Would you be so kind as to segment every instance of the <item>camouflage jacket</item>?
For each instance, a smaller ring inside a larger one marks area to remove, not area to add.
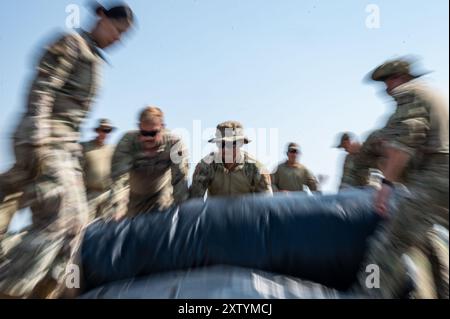
[[[449,125],[448,104],[429,88],[419,81],[415,80],[404,84],[398,87],[393,90],[393,96],[397,104],[397,108],[388,121],[383,130],[383,137],[387,145],[401,150],[409,154],[411,158],[408,166],[404,173],[404,179],[408,180],[408,174],[413,171],[421,170],[424,166],[429,165],[436,158],[440,155],[448,158],[449,146]]]
[[[274,173],[271,175],[272,187],[274,191],[304,191],[304,185],[308,186],[311,191],[318,191],[318,182],[314,176],[303,164],[297,163],[295,167],[289,166],[286,162],[279,165]]]
[[[251,193],[265,193],[272,194],[270,175],[265,169],[262,164],[257,161],[245,152],[241,152],[241,157],[236,166],[231,171],[227,169],[223,163],[221,154],[217,153],[211,153],[202,160],[197,166],[194,173],[193,180],[190,190],[190,195],[192,198],[203,197],[208,190],[208,196],[236,196]]]
[[[449,150],[449,129],[448,106],[446,103],[422,83],[416,80],[407,83],[395,88],[393,92],[397,107],[394,113],[389,119],[383,131],[384,137],[390,146],[401,149],[409,154],[413,157],[422,155],[426,156],[432,154],[448,154]]]
[[[162,133],[163,137],[157,156],[150,157],[145,154],[142,148],[138,131],[132,131],[125,134],[116,147],[112,160],[111,175],[113,181],[112,192],[112,199],[117,194],[121,192],[124,188],[129,187],[129,202],[127,216],[133,216],[153,210],[162,210],[167,208],[174,204],[178,204],[187,199],[188,195],[188,176],[189,166],[187,150],[181,140],[166,130]]]
[[[68,142],[78,142],[80,137],[80,125],[89,112],[92,102],[96,95],[99,81],[99,67],[101,63],[101,55],[94,42],[86,32],[65,35],[60,38],[47,49],[38,64],[36,75],[31,85],[27,103],[27,108],[14,135],[15,140],[17,144],[28,144],[39,146],[51,143]]]

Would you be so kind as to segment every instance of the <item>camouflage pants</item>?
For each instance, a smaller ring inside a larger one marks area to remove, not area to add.
[[[436,223],[448,229],[449,217],[449,202],[448,198],[449,192],[448,164],[439,163],[430,165],[423,169],[413,172],[409,177],[408,188],[411,194],[401,199],[393,216],[380,226],[369,244],[368,254],[359,275],[359,287],[370,296],[376,298],[398,298],[407,280],[405,264],[402,256],[415,248],[430,253],[430,231]],[[448,286],[448,262],[437,265],[433,265],[436,285],[440,287]],[[380,282],[379,288],[368,288],[366,282],[368,275],[365,268],[369,265],[375,265],[379,266]]]
[[[22,196],[21,194],[17,194],[12,196],[6,197],[4,201],[0,205],[0,243],[7,232],[11,221],[15,214],[19,208],[19,202],[18,197]],[[0,244],[0,259],[3,254],[3,250]]]
[[[19,208],[18,202],[19,204],[19,202],[18,198],[21,197],[21,194],[17,194],[17,195],[6,197],[4,201],[0,204],[0,239],[7,231],[10,223],[16,212]]]
[[[66,291],[64,283],[66,266],[75,262],[75,258],[80,239],[81,230],[88,220],[88,210],[81,168],[79,162],[79,148],[77,144],[73,143],[49,147],[40,153],[39,158],[33,155],[35,150],[28,146],[20,146],[16,148],[16,165],[8,172],[2,175],[2,189],[17,190],[17,185],[11,185],[11,181],[20,183],[24,194],[22,198],[29,204],[32,212],[32,224],[29,228],[18,235],[7,237],[1,243],[4,253],[0,258],[0,294],[21,298],[40,298],[57,297]],[[3,179],[4,175],[11,178]]]
[[[0,202],[0,237],[6,233],[8,226],[16,211],[23,207],[24,194],[22,192],[25,188],[26,185],[36,178],[38,170],[38,161],[32,147],[18,146],[14,147],[16,162],[10,170],[0,175]],[[22,194],[19,196],[13,196],[18,193]],[[9,197],[15,197],[12,199]]]

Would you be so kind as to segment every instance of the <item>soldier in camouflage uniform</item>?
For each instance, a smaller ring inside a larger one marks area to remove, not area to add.
[[[389,61],[375,69],[371,74],[372,80],[385,82],[387,93],[394,98],[397,108],[382,130],[385,160],[383,171],[385,180],[375,199],[375,205],[378,212],[387,219],[371,241],[367,258],[363,264],[360,276],[360,286],[373,297],[392,298],[398,297],[405,285],[405,267],[401,256],[413,247],[422,249],[428,245],[427,235],[434,224],[442,225],[448,230],[449,185],[448,172],[449,128],[448,105],[434,92],[418,79],[419,75],[412,75],[411,64],[405,60]],[[402,181],[409,190],[411,195],[403,197],[392,216],[386,216],[387,201],[392,191],[391,187],[398,181]],[[434,274],[439,291],[439,297],[448,297],[448,262],[436,265]],[[365,284],[367,274],[364,270],[368,264],[378,265],[380,272],[380,289],[369,289]]]
[[[4,296],[23,298],[55,298],[74,293],[65,283],[67,266],[77,263],[77,252],[83,225],[87,222],[88,212],[84,186],[80,164],[81,148],[79,141],[81,123],[87,115],[97,90],[101,54],[98,48],[105,48],[120,39],[122,33],[128,29],[132,20],[131,10],[126,5],[107,10],[103,8],[96,9],[99,19],[91,33],[83,32],[64,35],[51,45],[45,52],[38,65],[36,74],[31,86],[26,110],[14,135],[14,146],[16,162],[12,169],[0,176],[0,197],[23,191],[21,206],[30,206],[32,213],[32,225],[25,231],[16,236],[5,238],[1,243],[4,253],[0,258],[0,294]]]
[[[367,184],[367,176],[366,171],[361,172],[361,174],[354,169],[355,163],[355,159],[361,147],[360,143],[354,139],[353,133],[345,132],[347,133],[342,133],[340,138],[339,143],[336,148],[345,150],[347,154],[345,158],[343,168],[341,182],[339,188],[341,190],[350,187],[354,187],[363,186]]]
[[[190,196],[193,198],[203,197],[208,190],[208,196],[235,196],[252,193],[261,193],[272,194],[270,175],[266,169],[257,161],[248,154],[240,149],[244,144],[248,144],[250,141],[244,134],[242,125],[238,122],[234,121],[228,121],[218,125],[215,137],[208,142],[217,144],[219,150],[208,155],[197,165],[193,177],[193,181],[190,190]]]
[[[314,175],[303,165],[298,162],[298,156],[301,154],[299,145],[295,143],[291,143],[288,145],[287,152],[288,160],[278,166],[275,172],[271,176],[272,188],[274,192],[299,192],[304,191],[304,186],[305,184],[312,193],[318,191],[318,182]]]
[[[381,131],[378,130],[371,133],[364,143],[362,145],[357,141],[354,138],[352,133],[342,133],[339,143],[336,147],[344,149],[348,153],[344,162],[342,177],[339,189],[341,190],[350,187],[363,187],[371,184],[370,175],[371,170],[381,170],[383,161],[382,150],[382,140]]]
[[[110,208],[116,217],[132,217],[137,215],[166,209],[175,204],[179,204],[188,198],[188,176],[189,166],[187,150],[179,137],[175,136],[165,127],[163,113],[158,107],[148,107],[140,114],[139,130],[126,133],[116,147],[112,161],[111,175],[113,182],[111,200],[114,207]],[[119,201],[124,199],[121,193],[129,187],[129,199],[128,208],[125,212],[115,207]]]
[[[97,134],[96,138],[88,142],[82,143],[83,151],[83,155],[82,166],[84,174],[84,178],[89,209],[89,220],[92,220],[101,216],[101,212],[103,212],[106,202],[109,198],[109,194],[111,183],[111,179],[110,175],[111,171],[111,163],[114,147],[105,143],[107,136],[115,129],[108,119],[101,119],[95,130]]]

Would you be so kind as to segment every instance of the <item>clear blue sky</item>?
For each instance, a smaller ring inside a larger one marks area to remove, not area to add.
[[[363,84],[362,79],[369,71],[386,59],[405,54],[414,54],[422,57],[425,68],[435,71],[428,79],[448,97],[449,61],[449,0],[418,1],[414,0],[349,0],[345,1],[323,0],[129,0],[138,17],[139,27],[122,45],[107,53],[111,66],[105,66],[101,93],[85,126],[83,139],[91,138],[95,119],[108,116],[120,129],[113,137],[113,143],[127,130],[134,128],[138,111],[148,104],[158,105],[166,112],[168,128],[183,128],[192,131],[193,120],[201,120],[202,128],[210,128],[225,120],[236,119],[249,128],[277,128],[279,133],[278,147],[272,151],[272,162],[265,162],[271,169],[283,155],[285,144],[290,141],[299,141],[303,150],[301,161],[315,173],[329,175],[330,179],[324,188],[329,191],[335,190],[341,173],[343,154],[331,146],[338,131],[349,130],[363,136],[370,130],[380,126],[387,113],[393,110],[393,104],[379,92],[381,87]],[[65,28],[66,6],[71,3],[84,5],[87,1],[63,0],[3,0],[0,15],[0,41],[1,45],[0,74],[0,171],[12,164],[10,137],[20,111],[24,110],[24,98],[34,59],[45,42],[54,32]],[[372,3],[380,6],[380,29],[366,28],[366,6]],[[83,9],[82,26],[88,26],[92,18]],[[198,161],[203,154],[194,154],[193,162]],[[193,138],[185,141],[192,150]]]

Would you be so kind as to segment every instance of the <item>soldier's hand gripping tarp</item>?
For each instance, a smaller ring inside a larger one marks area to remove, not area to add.
[[[87,290],[110,282],[164,272],[216,265],[230,265],[273,272],[297,277],[342,290],[347,289],[354,281],[365,251],[367,239],[373,232],[380,219],[373,209],[373,192],[369,190],[354,190],[331,196],[278,195],[274,197],[252,196],[233,199],[225,198],[210,199],[205,202],[198,200],[189,201],[164,213],[151,213],[118,222],[97,221],[87,229],[82,248],[83,270]]]

